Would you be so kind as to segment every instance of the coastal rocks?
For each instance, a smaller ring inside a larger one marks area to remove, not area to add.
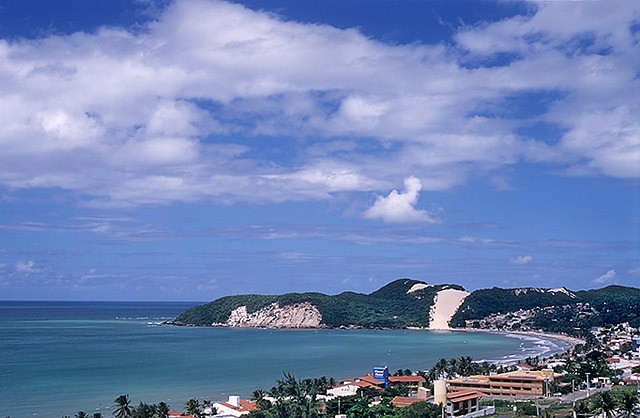
[[[225,323],[221,324],[211,324],[234,327],[254,327],[277,328],[323,328],[322,322],[322,316],[316,307],[308,302],[291,304],[281,308],[277,302],[269,305],[253,313],[248,313],[246,306],[240,306],[233,310]]]

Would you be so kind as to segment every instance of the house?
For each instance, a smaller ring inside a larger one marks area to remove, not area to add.
[[[535,369],[535,367],[524,363],[518,363],[516,366],[517,370],[522,371],[531,371]]]
[[[229,396],[228,402],[218,402],[209,407],[204,410],[205,414],[210,415],[214,407],[216,411],[215,418],[236,418],[258,409],[256,403],[240,399],[239,396]]]
[[[433,397],[429,397],[429,390],[423,387],[419,387],[416,396],[406,397],[397,396],[391,400],[391,404],[395,407],[405,407],[417,402],[429,401],[433,401]]]
[[[471,390],[463,390],[454,392],[447,393],[447,403],[445,411],[448,417],[463,417],[468,418],[489,415],[495,411],[486,408],[484,409],[479,406],[479,399],[486,395],[483,393]]]

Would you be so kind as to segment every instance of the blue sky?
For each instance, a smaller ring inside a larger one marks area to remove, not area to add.
[[[432,283],[457,283],[470,290],[488,287],[566,287],[576,290],[615,284],[640,287],[640,5],[637,1],[601,2],[413,1],[173,1],[1,0],[0,13],[0,299],[125,300],[211,300],[227,294],[248,293],[371,291],[397,278],[408,277]]]

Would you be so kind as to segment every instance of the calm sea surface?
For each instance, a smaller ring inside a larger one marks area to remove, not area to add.
[[[164,400],[174,409],[183,410],[185,401],[190,398],[224,400],[230,393],[248,397],[254,389],[269,389],[285,370],[301,378],[326,376],[338,379],[369,373],[374,366],[387,365],[391,371],[408,368],[413,370],[430,368],[437,359],[469,355],[478,360],[506,361],[563,350],[566,346],[557,341],[482,333],[415,331],[278,330],[156,326],[159,322],[173,318],[194,303],[68,302],[0,302],[0,417],[50,417],[73,416],[79,409],[91,413],[98,411],[109,417],[114,398],[128,393],[134,402],[156,403]]]

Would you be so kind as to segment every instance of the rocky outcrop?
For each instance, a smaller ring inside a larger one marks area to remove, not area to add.
[[[323,328],[322,322],[322,316],[316,307],[307,301],[303,303],[297,303],[280,307],[278,303],[273,303],[253,313],[248,313],[246,306],[240,306],[233,310],[225,323],[211,325],[218,326],[243,327],[287,328]]]

